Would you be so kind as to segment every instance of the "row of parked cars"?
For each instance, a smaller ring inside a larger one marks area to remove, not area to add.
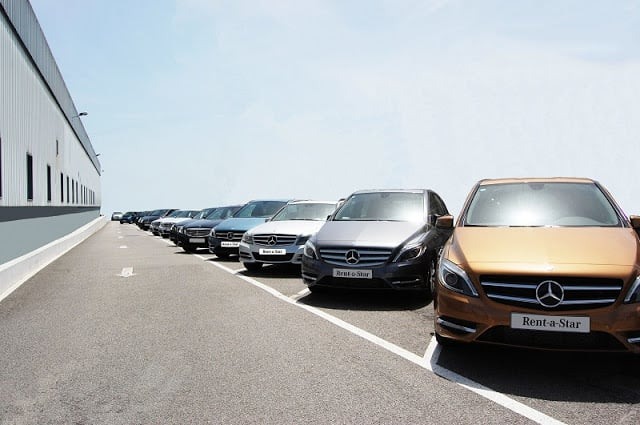
[[[312,293],[336,288],[359,290],[416,290],[431,294],[435,313],[435,334],[441,344],[477,342],[549,349],[640,352],[640,216],[627,217],[608,191],[595,180],[581,178],[482,179],[471,191],[456,222],[440,196],[432,190],[359,190],[342,201],[321,201],[272,199],[207,209],[202,211],[158,210],[137,219],[137,225],[164,237],[169,237],[187,252],[204,247],[223,259],[235,254],[247,270],[258,271],[265,264],[292,263],[301,265],[301,278]]]

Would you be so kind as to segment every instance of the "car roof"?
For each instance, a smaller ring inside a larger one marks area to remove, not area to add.
[[[391,192],[400,193],[424,193],[430,191],[429,189],[369,189],[367,190],[359,190],[352,193],[352,194],[375,193],[387,193]]]
[[[482,186],[483,185],[504,184],[509,183],[595,183],[595,180],[587,178],[577,177],[533,177],[529,178],[510,178],[488,179],[479,180],[478,184]]]
[[[289,204],[306,204],[310,203],[315,204],[336,204],[339,202],[336,200],[296,200],[294,201],[290,201]]]

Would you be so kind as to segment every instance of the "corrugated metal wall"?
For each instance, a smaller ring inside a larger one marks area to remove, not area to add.
[[[19,21],[12,24],[0,9],[0,137],[2,153],[2,195],[0,199],[0,206],[28,206],[101,205],[99,163],[79,118],[72,115],[77,113],[29,3],[25,0],[0,0],[0,4],[11,18]],[[33,156],[34,197],[32,201],[27,200],[27,153]],[[66,177],[77,186],[78,197],[70,196],[67,203]],[[47,198],[47,166],[51,166],[51,202]],[[64,201],[60,195],[61,189],[60,172],[63,176]],[[41,64],[35,64],[35,57],[40,57]],[[42,77],[49,73],[50,82]],[[86,139],[84,144],[80,139],[80,134]],[[15,33],[19,28],[22,39]],[[95,199],[89,199],[92,192]],[[28,45],[31,52],[24,49]]]

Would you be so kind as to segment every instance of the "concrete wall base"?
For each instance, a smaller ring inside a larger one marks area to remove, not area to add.
[[[0,302],[21,285],[49,264],[57,259],[106,225],[109,220],[105,217],[99,217],[89,223],[69,234],[46,245],[22,256],[0,265]]]

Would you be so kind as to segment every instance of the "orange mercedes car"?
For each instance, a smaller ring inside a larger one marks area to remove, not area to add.
[[[434,292],[435,330],[438,341],[442,344],[454,342],[478,342],[544,349],[640,352],[640,216],[627,217],[608,192],[596,181],[579,178],[531,178],[517,179],[483,180],[476,184],[465,203],[452,235],[441,252]],[[453,217],[445,216],[438,219],[437,227],[453,228]]]

